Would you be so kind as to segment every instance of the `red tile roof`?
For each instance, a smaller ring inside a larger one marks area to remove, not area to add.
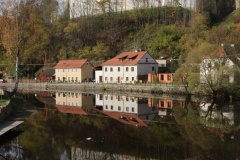
[[[65,113],[76,114],[85,115],[89,115],[80,107],[67,106],[57,105],[56,105],[56,107],[60,112]]]
[[[147,124],[138,117],[138,115],[130,113],[125,113],[115,112],[103,111],[96,108],[94,108],[98,111],[118,121],[125,124],[139,126],[145,126],[146,128]]]
[[[104,65],[124,65],[122,64],[127,65],[134,65],[138,63],[139,61],[140,60],[141,60],[144,55],[148,53],[147,51],[141,51],[137,52],[124,52],[107,61],[101,64]]]
[[[81,59],[83,60],[60,60],[54,68],[56,69],[60,68],[58,69],[65,68],[80,68],[88,61],[85,59]]]

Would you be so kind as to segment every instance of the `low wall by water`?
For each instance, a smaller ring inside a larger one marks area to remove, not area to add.
[[[178,94],[187,94],[184,85],[164,84],[153,84],[149,83],[131,84],[125,84],[99,83],[87,82],[85,83],[19,83],[18,87],[19,89],[30,90],[38,90],[42,91],[47,90],[63,90],[70,91],[68,90],[74,91],[78,90],[79,91],[117,91],[126,92],[147,93],[157,93]],[[14,88],[14,83],[5,83],[5,87],[10,87]],[[0,84],[0,86],[4,86],[3,84]]]

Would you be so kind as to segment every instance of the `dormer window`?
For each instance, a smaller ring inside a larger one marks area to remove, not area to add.
[[[119,61],[122,61],[126,59],[127,57],[128,56],[124,56],[117,59],[121,60]]]

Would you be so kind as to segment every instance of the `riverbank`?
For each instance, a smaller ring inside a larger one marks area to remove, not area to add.
[[[107,91],[121,92],[142,93],[148,93],[169,94],[189,94],[186,90],[184,85],[164,84],[153,84],[149,83],[129,84],[118,84],[106,83],[108,84],[102,83],[95,83],[91,82],[85,83],[50,83],[44,82],[46,83],[19,83],[18,86],[19,89],[30,90],[38,90],[42,91],[51,90],[58,90],[73,91],[71,90],[77,91],[75,90],[82,91],[94,91],[98,92]],[[2,83],[0,86],[12,88],[14,88],[15,83]]]

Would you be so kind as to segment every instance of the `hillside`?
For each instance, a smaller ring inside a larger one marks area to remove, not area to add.
[[[34,8],[27,8],[29,13],[27,17],[19,17],[24,19],[23,31],[19,33],[24,39],[17,44],[11,43],[9,44],[4,42],[14,42],[15,35],[18,30],[14,30],[14,26],[3,31],[14,36],[9,36],[13,39],[7,39],[2,41],[3,50],[0,51],[4,58],[0,62],[5,65],[0,66],[1,70],[5,70],[9,74],[13,74],[14,68],[13,54],[12,51],[18,51],[20,56],[20,77],[31,77],[41,66],[47,56],[47,63],[53,65],[62,59],[77,59],[86,58],[94,64],[99,64],[105,60],[110,58],[123,51],[130,51],[140,47],[143,50],[148,50],[151,55],[156,59],[162,56],[168,56],[177,59],[186,59],[187,55],[201,44],[205,42],[218,45],[223,42],[228,43],[234,43],[236,36],[230,38],[229,34],[235,34],[233,30],[229,31],[229,27],[223,27],[222,23],[226,23],[227,21],[223,22],[218,25],[213,25],[211,17],[206,12],[192,12],[186,9],[179,7],[162,7],[134,10],[115,13],[111,13],[82,17],[74,19],[69,19],[68,16],[61,16],[51,23],[46,23],[42,17],[41,9]],[[232,22],[231,18],[227,18],[229,25],[231,21],[236,28],[235,22]],[[8,19],[8,17],[1,17],[0,20]],[[222,33],[227,34],[229,36],[221,36]],[[8,68],[12,66],[12,71]]]

